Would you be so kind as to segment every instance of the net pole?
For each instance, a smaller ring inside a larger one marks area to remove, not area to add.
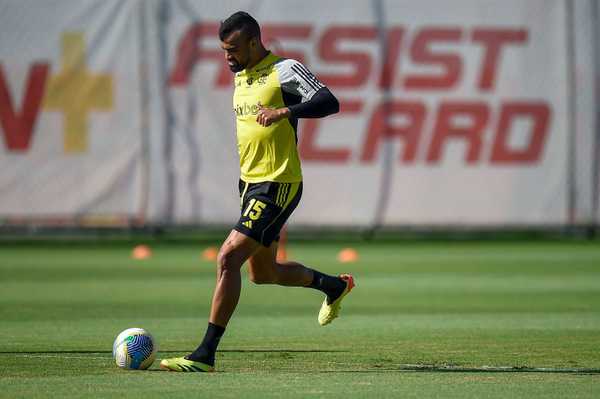
[[[175,188],[174,145],[174,113],[168,85],[168,26],[171,16],[171,12],[170,3],[166,0],[162,0],[159,4],[158,9],[159,31],[159,64],[161,80],[161,95],[163,102],[164,121],[163,128],[164,134],[163,151],[165,179],[165,197],[164,206],[161,217],[161,223],[164,225],[172,225],[174,219],[175,207]]]
[[[591,0],[591,4],[592,10],[591,14],[594,33],[593,53],[594,55],[594,90],[595,128],[592,163],[593,163],[591,187],[592,185],[592,226],[590,230],[590,237],[595,239],[600,222],[599,205],[600,187],[600,25],[600,8],[597,1]]]
[[[381,173],[379,195],[377,199],[375,211],[371,225],[367,230],[365,236],[368,239],[372,239],[377,231],[383,224],[391,193],[391,189],[394,163],[393,150],[390,140],[385,140],[383,144],[382,171]],[[372,4],[377,25],[378,35],[378,40],[380,47],[380,58],[383,68],[387,65],[389,56],[388,51],[388,44],[386,28],[385,13],[383,0],[373,0]],[[391,98],[391,86],[389,84],[382,88],[382,99],[384,106],[384,115],[388,118]]]
[[[148,36],[147,23],[147,17],[146,13],[149,6],[147,3],[140,2],[138,8],[140,20],[139,32],[140,48],[139,75],[140,92],[141,140],[141,176],[140,199],[135,224],[140,225],[145,225],[147,216],[150,191],[150,139],[150,96],[148,84],[149,78],[148,68],[149,62],[147,40]]]
[[[567,66],[567,116],[568,120],[567,143],[568,152],[567,157],[567,221],[568,229],[572,231],[575,226],[577,201],[576,192],[576,122],[575,118],[576,104],[575,85],[576,87],[575,64],[575,43],[573,17],[574,17],[574,4],[572,0],[566,0],[566,11],[565,16]]]

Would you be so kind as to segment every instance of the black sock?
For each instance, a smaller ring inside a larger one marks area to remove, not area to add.
[[[209,322],[203,341],[197,349],[185,358],[189,360],[198,361],[214,366],[215,360],[215,353],[220,340],[225,330],[225,328],[211,323]]]
[[[337,299],[342,293],[346,287],[346,282],[341,279],[341,278],[324,274],[313,269],[313,279],[311,283],[307,287],[313,288],[319,290],[323,292],[327,295],[327,302],[331,303]]]

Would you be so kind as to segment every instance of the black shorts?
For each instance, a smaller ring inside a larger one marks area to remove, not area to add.
[[[239,186],[241,205],[241,216],[234,228],[235,230],[252,238],[267,247],[279,239],[279,233],[285,223],[300,201],[302,190],[302,182],[292,183],[263,182],[259,183],[246,183],[240,179]]]

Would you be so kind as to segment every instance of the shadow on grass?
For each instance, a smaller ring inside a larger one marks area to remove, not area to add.
[[[539,367],[521,366],[478,366],[470,367],[454,365],[401,364],[393,365],[388,365],[374,364],[369,368],[354,370],[314,370],[309,373],[313,374],[328,373],[374,373],[413,372],[436,373],[546,373],[565,374],[588,375],[600,376],[600,368],[584,368]],[[349,353],[349,351],[337,350],[303,349],[229,349],[217,351],[223,353]],[[112,351],[102,350],[64,350],[60,351],[0,351],[0,355],[59,355],[76,354],[112,354]],[[185,353],[188,351],[182,350],[170,350],[168,351],[158,351],[163,354],[176,353]],[[152,369],[150,371],[164,371],[166,370]]]
[[[340,350],[300,349],[227,349],[225,350],[218,350],[217,353],[348,353],[349,351]],[[19,355],[56,354],[58,355],[63,354],[112,354],[112,350],[62,350],[60,351],[0,351],[0,355]],[[172,353],[185,353],[189,352],[189,348],[188,350],[159,350],[158,352],[163,354]]]
[[[567,374],[590,375],[600,375],[600,369],[594,368],[562,368],[540,367],[496,366],[467,367],[457,366],[414,365],[399,365],[394,367],[374,365],[372,369],[356,370],[335,370],[313,371],[317,373],[369,373],[392,372],[413,372],[436,373],[550,373]]]
[[[471,373],[475,374],[498,373],[539,373],[570,374],[584,376],[596,376],[600,375],[600,369],[564,369],[532,368],[524,369],[516,368],[512,369],[506,368],[499,369],[479,368],[467,368],[453,369],[429,367],[427,368],[420,368],[401,367],[397,368],[380,368],[357,370],[332,370],[314,371],[306,372],[306,374],[365,374],[398,373],[409,373],[413,372],[430,373]],[[143,371],[158,372],[175,372],[159,368],[154,368]],[[209,374],[232,373],[232,371],[227,371],[217,370]],[[287,373],[298,373],[298,371],[288,371],[277,371],[276,374]]]

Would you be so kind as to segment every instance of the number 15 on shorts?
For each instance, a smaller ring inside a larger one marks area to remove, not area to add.
[[[260,217],[264,208],[267,206],[264,202],[252,198],[243,214],[244,217],[248,217],[252,220],[258,220]]]

